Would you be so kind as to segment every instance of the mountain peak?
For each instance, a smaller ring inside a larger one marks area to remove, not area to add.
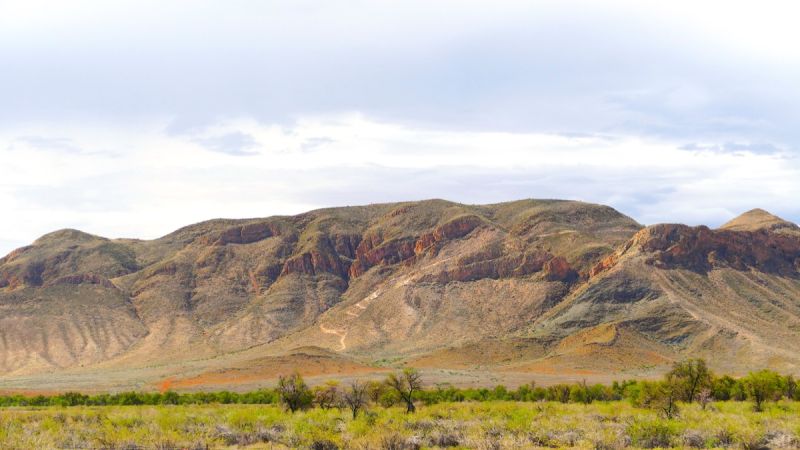
[[[753,231],[761,229],[768,229],[772,230],[785,229],[798,229],[797,225],[791,222],[787,221],[760,208],[756,208],[746,212],[722,225],[720,228],[735,231]]]
[[[106,239],[75,229],[62,229],[43,235],[33,243],[36,245],[40,245],[49,243],[51,244],[57,242],[69,242],[76,243],[97,240],[102,240]]]

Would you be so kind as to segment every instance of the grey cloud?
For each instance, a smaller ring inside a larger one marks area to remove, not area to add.
[[[253,149],[258,148],[258,143],[251,135],[240,132],[233,132],[216,136],[192,139],[192,141],[212,151],[226,154],[234,156],[251,156],[259,153]]]
[[[746,152],[761,154],[772,154],[785,152],[785,150],[771,143],[765,142],[748,143],[734,142],[727,142],[720,144],[707,144],[691,143],[678,147],[684,150],[697,151],[709,151],[725,153]]]
[[[21,136],[11,141],[10,148],[14,149],[16,144],[21,144],[43,150],[54,151],[68,153],[79,153],[83,151],[79,146],[75,144],[73,140],[66,138],[57,138],[38,136]]]
[[[301,145],[301,149],[306,152],[313,151],[319,148],[328,144],[332,144],[336,142],[336,140],[330,138],[324,137],[317,138],[310,138],[305,140]]]
[[[800,146],[800,96],[796,60],[766,70],[744,55],[722,51],[711,41],[695,35],[679,36],[680,24],[665,25],[608,11],[599,5],[577,17],[567,6],[558,11],[529,7],[513,18],[510,14],[469,27],[457,20],[428,25],[420,15],[399,14],[395,20],[350,20],[353,3],[342,2],[309,16],[271,6],[232,2],[223,8],[239,22],[215,22],[212,16],[188,19],[171,8],[153,27],[148,40],[124,26],[114,29],[114,23],[99,24],[72,39],[57,43],[45,35],[0,46],[6,70],[0,73],[1,118],[6,122],[35,119],[61,120],[74,115],[128,120],[134,117],[173,116],[172,131],[187,133],[224,117],[251,116],[268,123],[283,123],[297,116],[356,110],[380,119],[448,128],[520,131],[651,134],[688,140],[705,138],[773,140]],[[112,33],[115,45],[98,45],[100,31]],[[453,16],[469,15],[471,8],[466,6]],[[263,25],[288,20],[281,28]]]

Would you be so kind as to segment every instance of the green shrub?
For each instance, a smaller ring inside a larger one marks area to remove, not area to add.
[[[673,439],[677,434],[675,428],[667,421],[656,420],[654,421],[635,421],[627,428],[627,432],[631,439],[632,443],[636,446],[644,448],[661,448],[670,447]]]

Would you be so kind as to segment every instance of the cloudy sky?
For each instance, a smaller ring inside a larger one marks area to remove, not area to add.
[[[747,209],[762,207],[793,221],[800,221],[800,77],[800,9],[791,2],[679,1],[471,1],[467,0],[115,1],[0,0],[0,255],[54,229],[71,227],[110,237],[156,237],[193,222],[216,217],[251,217],[295,213],[318,207],[432,198],[479,204],[525,198],[568,198],[608,204],[646,224],[666,221],[717,225]]]

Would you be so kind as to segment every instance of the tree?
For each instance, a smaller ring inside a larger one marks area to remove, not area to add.
[[[569,384],[557,384],[548,387],[548,400],[554,401],[558,401],[562,403],[568,403],[570,399],[570,396],[572,388]]]
[[[679,410],[677,403],[680,397],[681,389],[680,385],[668,374],[665,380],[660,382],[644,381],[639,383],[639,387],[632,400],[636,406],[659,410],[666,418],[671,419],[678,415]]]
[[[312,404],[313,396],[311,391],[299,374],[296,372],[287,377],[280,376],[277,389],[281,402],[293,413],[298,410],[307,408]]]
[[[373,380],[366,383],[366,389],[368,398],[371,402],[375,404],[379,403],[381,399],[387,391],[388,388],[385,382],[381,382]]]
[[[405,402],[407,409],[407,413],[412,413],[416,411],[413,397],[415,392],[421,389],[422,385],[421,376],[417,370],[410,368],[406,368],[400,373],[393,373],[388,376],[385,383]]]
[[[338,388],[338,382],[331,380],[322,385],[316,386],[313,391],[314,401],[320,408],[325,409],[336,407],[339,402],[340,396]]]
[[[726,375],[714,379],[712,389],[712,397],[717,400],[730,400],[734,395],[734,387],[738,384],[736,380],[728,375]]]
[[[680,396],[682,400],[690,403],[694,401],[701,390],[712,387],[712,375],[703,359],[690,359],[685,361],[675,363],[669,374],[677,385],[680,391]]]
[[[179,404],[180,400],[180,395],[173,391],[169,390],[161,394],[161,399],[160,403],[162,404],[175,405]]]
[[[360,383],[357,381],[353,381],[347,390],[345,390],[342,395],[342,402],[351,410],[353,419],[356,419],[358,412],[366,406],[368,402],[368,394],[367,385]]]
[[[570,392],[570,401],[577,403],[591,404],[597,397],[597,391],[593,387],[589,387],[585,379],[583,381],[572,386]]]
[[[740,380],[736,380],[731,390],[731,399],[738,401],[742,401],[746,400],[748,396],[747,392],[747,388],[743,380],[739,379]]]
[[[798,389],[797,382],[792,375],[788,375],[784,378],[783,383],[785,387],[785,394],[786,398],[792,400],[797,396]]]
[[[770,370],[765,369],[757,372],[751,372],[742,380],[748,395],[754,402],[754,411],[763,411],[763,403],[767,401],[775,399],[780,393],[782,389],[782,380],[779,374]]]

